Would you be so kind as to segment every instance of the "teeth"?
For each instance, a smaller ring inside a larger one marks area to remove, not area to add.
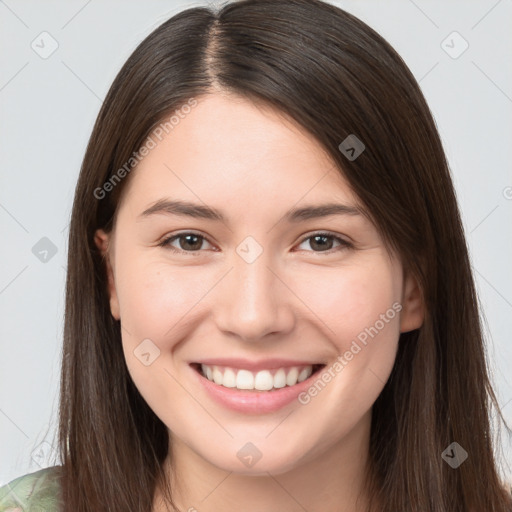
[[[239,370],[236,377],[236,387],[239,389],[255,389],[255,381],[254,377],[252,373],[246,370]],[[218,384],[223,384],[223,381]]]
[[[221,383],[223,386],[232,388],[236,386],[236,381],[237,377],[235,373],[232,369],[228,368],[229,369],[226,369],[222,378]],[[221,372],[217,370],[221,375],[222,377],[222,372]]]
[[[286,386],[292,386],[307,379],[313,372],[313,366],[309,365],[301,367],[280,368],[276,370],[262,370],[254,373],[250,371],[243,369],[238,370],[233,368],[213,366],[201,364],[201,369],[204,376],[219,385],[230,388],[236,388],[242,390],[252,390],[265,391],[282,388]]]
[[[297,381],[299,372],[297,367],[292,367],[289,371],[286,377],[286,385],[291,386],[298,382]]]
[[[281,388],[286,386],[287,379],[285,370],[281,367],[276,373],[273,378],[273,384],[275,388]]]
[[[311,374],[311,371],[309,374],[306,367],[300,373],[298,377],[298,382],[301,382],[307,379]]]

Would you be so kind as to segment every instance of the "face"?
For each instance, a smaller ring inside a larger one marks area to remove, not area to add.
[[[270,109],[258,106],[238,97],[218,93],[197,99],[198,103],[144,158],[130,176],[112,234],[97,230],[96,243],[108,257],[110,303],[112,315],[121,321],[123,351],[131,377],[150,407],[168,428],[172,438],[185,444],[204,461],[224,470],[248,474],[281,473],[355,440],[358,432],[368,432],[371,409],[392,369],[400,333],[419,327],[424,316],[416,282],[404,273],[400,261],[388,252],[375,226],[361,212],[364,208],[320,145],[307,132]],[[202,210],[194,215],[165,201],[191,202]],[[344,205],[324,216],[307,209],[327,204]],[[201,362],[207,377],[199,373]]]

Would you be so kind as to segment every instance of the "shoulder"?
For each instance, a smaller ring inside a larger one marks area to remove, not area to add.
[[[0,512],[20,512],[28,510],[32,510],[32,507],[39,507],[35,510],[44,510],[48,512],[58,512],[61,506],[60,483],[60,477],[62,466],[52,466],[35,472],[23,475],[11,481],[0,488]]]

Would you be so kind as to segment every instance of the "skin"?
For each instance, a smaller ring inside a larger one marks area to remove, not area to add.
[[[123,349],[130,375],[147,403],[169,429],[175,471],[169,472],[179,510],[205,512],[266,511],[354,512],[365,509],[364,471],[367,460],[372,406],[388,378],[394,363],[399,334],[420,327],[425,310],[415,278],[404,274],[400,260],[388,252],[375,226],[363,215],[336,215],[290,224],[281,219],[288,208],[333,202],[356,206],[361,204],[324,150],[310,134],[278,112],[233,95],[219,91],[197,99],[198,105],[146,156],[130,176],[111,235],[99,229],[94,240],[107,257],[111,313],[121,322]],[[273,414],[247,415],[232,411],[210,400],[187,363],[208,357],[283,358],[326,362],[329,368],[365,328],[372,326],[396,302],[403,308],[306,406],[296,401]],[[222,210],[229,222],[158,214],[139,219],[140,213],[163,197],[191,201]],[[235,250],[248,235],[255,239],[264,252],[250,265]],[[143,339],[151,339],[161,354],[147,367],[133,353]],[[250,440],[263,455],[255,465],[246,468],[236,454]],[[185,252],[177,253],[157,244],[171,235],[191,231],[204,236],[204,240],[176,239],[170,245]],[[327,230],[354,245],[346,248],[331,237],[321,249],[310,235]],[[157,490],[153,510],[164,510]]]

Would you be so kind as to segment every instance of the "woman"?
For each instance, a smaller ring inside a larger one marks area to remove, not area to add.
[[[38,491],[51,497],[47,510],[182,511],[280,510],[451,512],[512,511],[510,493],[500,478],[493,452],[489,416],[492,405],[499,410],[488,376],[474,284],[449,169],[430,111],[412,74],[390,45],[364,23],[334,6],[315,0],[247,0],[225,5],[218,13],[201,7],[183,11],[160,26],[141,43],[116,77],[95,123],[77,185],[70,230],[59,435],[62,464],[16,480],[3,489],[12,501],[25,484],[30,504],[39,504]]]

